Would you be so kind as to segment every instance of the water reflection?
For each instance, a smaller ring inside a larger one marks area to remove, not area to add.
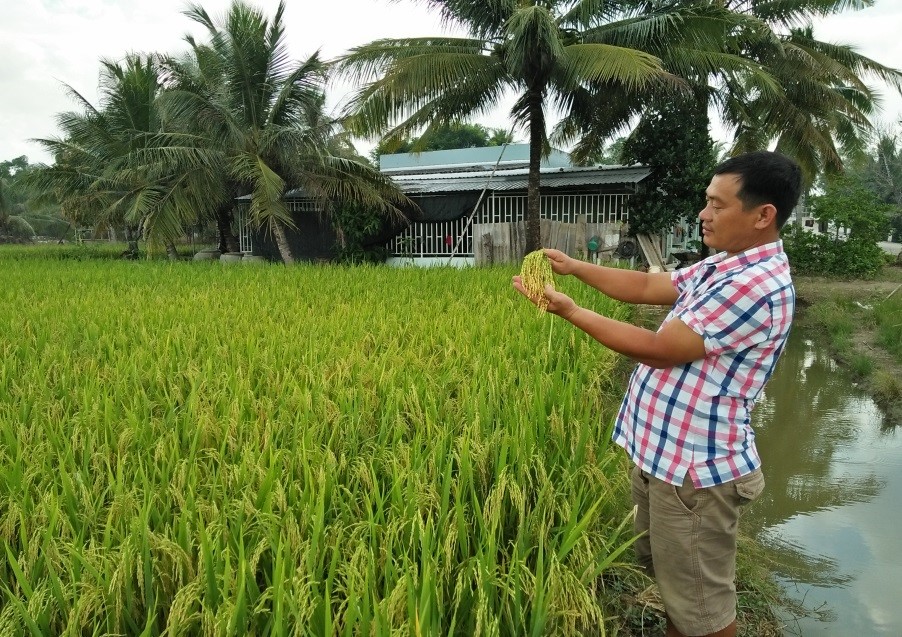
[[[777,573],[791,594],[811,609],[826,603],[829,607],[829,623],[823,616],[800,620],[795,633],[803,635],[902,635],[902,607],[896,598],[902,587],[902,561],[899,557],[898,529],[902,524],[902,512],[897,504],[902,493],[902,443],[896,429],[882,427],[883,416],[873,403],[826,354],[797,333],[792,336],[771,382],[754,413],[758,447],[763,459],[768,488],[746,517],[746,522],[775,558]]]

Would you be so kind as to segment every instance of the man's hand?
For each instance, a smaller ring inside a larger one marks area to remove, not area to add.
[[[562,275],[569,275],[573,273],[576,264],[575,260],[559,250],[553,249],[543,249],[545,255],[549,260],[554,273]]]
[[[558,292],[550,285],[546,285],[544,292],[544,296],[548,301],[548,305],[546,311],[559,316],[565,319],[569,319],[579,308],[573,300],[565,294]],[[520,276],[514,276],[512,280],[513,287],[535,305],[538,305],[537,299],[530,298],[523,285]]]

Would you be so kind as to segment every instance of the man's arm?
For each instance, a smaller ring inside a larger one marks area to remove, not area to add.
[[[671,367],[704,358],[706,354],[703,338],[678,319],[669,320],[660,331],[656,332],[603,316],[579,306],[568,296],[554,290],[550,285],[545,287],[545,296],[549,301],[547,311],[564,318],[608,348],[652,367],[661,368]],[[513,286],[522,294],[529,298],[518,275],[513,280]]]
[[[678,319],[669,320],[660,331],[656,332],[603,316],[574,304],[575,309],[566,316],[561,316],[582,330],[606,347],[646,365],[656,368],[667,368],[701,359],[706,355],[703,338]]]
[[[678,294],[672,282],[670,272],[647,273],[630,270],[604,267],[585,261],[574,259],[557,250],[546,249],[545,254],[550,261],[554,272],[565,275],[570,274],[611,298],[633,304],[671,305],[678,299]]]

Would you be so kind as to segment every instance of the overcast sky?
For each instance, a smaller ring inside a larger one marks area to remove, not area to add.
[[[26,154],[31,162],[51,160],[40,147],[29,139],[57,136],[56,114],[77,108],[64,87],[66,83],[97,106],[99,58],[120,59],[128,52],[180,52],[186,48],[183,37],[189,32],[202,37],[204,32],[181,13],[188,4],[185,0],[3,0],[0,16],[0,161]],[[301,60],[320,48],[323,58],[335,57],[351,47],[382,37],[409,37],[444,33],[437,15],[412,0],[332,0],[325,2],[287,0],[285,23],[291,54]],[[855,45],[861,53],[894,68],[902,68],[902,0],[877,0],[874,7],[816,23],[815,33],[820,39]],[[902,96],[883,88],[886,97],[881,121],[894,122],[902,120]],[[489,126],[507,128],[506,105],[480,121]],[[223,15],[231,0],[206,0],[201,3],[214,18]],[[336,84],[329,88],[329,104],[336,105],[350,88]],[[278,0],[257,0],[253,3],[272,15]],[[372,145],[361,141],[358,148],[365,153]]]

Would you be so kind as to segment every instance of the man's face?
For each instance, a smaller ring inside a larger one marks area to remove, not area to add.
[[[714,176],[706,190],[706,206],[699,212],[698,217],[702,223],[702,239],[705,244],[716,251],[723,251],[734,254],[744,251],[755,245],[759,234],[755,223],[760,219],[754,208],[746,210],[738,196],[741,186],[741,181],[738,175],[726,173]]]

